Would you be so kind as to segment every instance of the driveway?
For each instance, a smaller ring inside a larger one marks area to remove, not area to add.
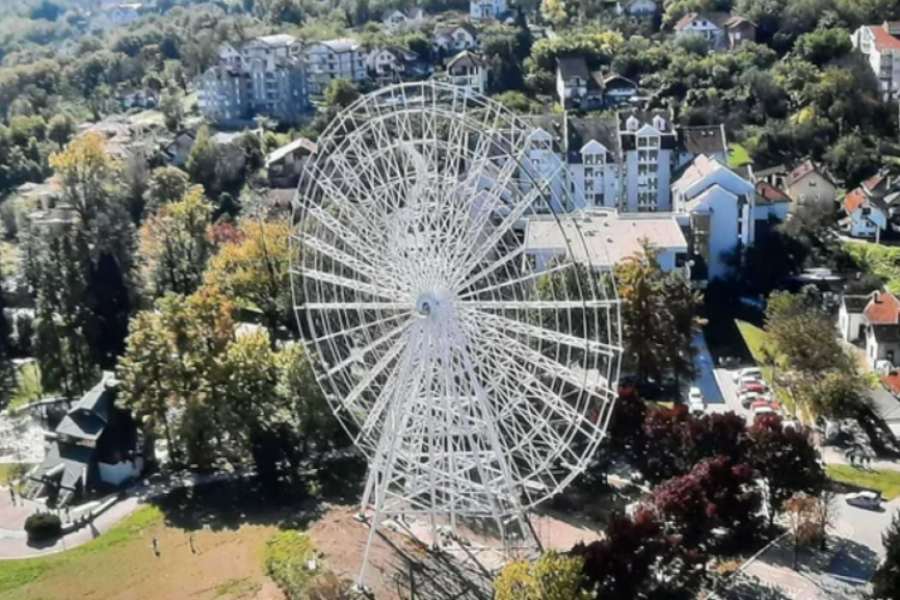
[[[702,332],[694,338],[693,343],[696,353],[693,361],[695,370],[697,374],[691,385],[700,389],[705,403],[709,412],[724,412],[725,401],[722,395],[714,373],[714,363]]]

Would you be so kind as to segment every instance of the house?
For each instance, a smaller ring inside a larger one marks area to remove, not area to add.
[[[24,495],[31,498],[46,497],[49,504],[62,507],[76,501],[92,490],[102,486],[120,486],[139,476],[143,468],[143,459],[139,456],[137,427],[129,412],[114,405],[119,384],[111,372],[103,373],[101,381],[72,406],[53,433],[53,440],[42,463],[30,474]]]
[[[727,255],[737,250],[738,252],[754,243],[754,214],[755,190],[753,184],[719,161],[706,155],[700,155],[691,162],[672,186],[673,211],[682,215],[681,222],[690,229],[691,255],[700,268],[699,278],[704,278],[702,270],[706,270],[706,279],[725,278],[730,272]]]
[[[896,365],[895,359],[900,357],[900,301],[891,292],[877,291],[865,296],[844,296],[839,310],[838,327],[842,338],[849,343],[864,342],[866,359],[869,366],[874,369],[880,361],[886,361],[891,365]]]
[[[365,61],[365,51],[359,43],[349,38],[341,38],[312,44],[305,49],[303,54],[306,65],[306,75],[309,94],[322,94],[329,83],[336,79],[346,79],[358,84],[366,80],[367,76]]]
[[[884,101],[897,98],[897,94],[900,89],[900,22],[885,22],[879,25],[864,25],[858,28],[851,36],[852,45],[864,56],[876,78]]]
[[[489,19],[498,20],[507,12],[506,0],[470,0],[470,17],[474,20],[485,20]]]
[[[265,115],[283,123],[296,123],[309,106],[305,67],[300,57],[300,45],[295,37],[284,34],[257,37],[238,46],[224,44],[220,47],[218,64],[208,69],[201,77],[197,87],[198,95],[198,105],[202,114],[212,121],[227,124],[241,124],[249,122],[257,115]]]
[[[440,51],[444,55],[452,55],[465,50],[473,50],[479,48],[479,35],[477,29],[468,23],[464,22],[454,26],[436,28],[433,33],[432,40],[434,44]]]
[[[164,151],[169,160],[169,164],[173,166],[182,167],[186,165],[188,157],[196,139],[196,132],[192,130],[182,130],[176,134],[174,138],[166,145]]]
[[[433,74],[434,66],[421,58],[418,54],[403,48],[395,47],[387,47],[373,49],[366,58],[366,65],[371,77],[382,84],[393,83],[403,80],[424,78]]]
[[[143,90],[135,90],[117,94],[117,101],[122,109],[127,110],[135,108],[146,109],[151,109],[157,106],[159,102],[159,94],[149,89]]]
[[[589,70],[585,58],[581,56],[568,56],[559,58],[557,62],[557,79],[556,86],[560,104],[564,109],[589,110],[601,108],[603,104],[603,80],[599,73],[593,75]]]
[[[828,174],[819,166],[807,159],[790,172],[784,180],[784,190],[793,201],[792,212],[796,211],[798,207],[808,203],[819,202],[829,207],[833,204],[836,197],[837,186]]]
[[[425,18],[425,12],[420,8],[415,7],[405,11],[398,9],[389,10],[385,13],[382,19],[382,23],[387,31],[393,33],[403,26],[413,25],[418,24],[423,22]]]
[[[757,240],[768,233],[773,226],[787,219],[792,201],[784,192],[765,181],[757,181],[754,185],[755,192],[754,213],[753,218],[755,230],[754,235]],[[754,181],[751,175],[750,181]]]
[[[655,0],[619,0],[615,6],[615,12],[620,15],[625,14],[636,17],[646,18],[655,16],[658,10],[658,6]]]
[[[476,93],[484,94],[487,87],[488,67],[482,58],[466,49],[455,56],[447,62],[447,75],[449,82],[456,86],[464,88],[468,94]]]
[[[265,165],[268,174],[269,186],[275,188],[296,188],[302,171],[310,155],[316,152],[316,144],[309,140],[301,137],[267,155]]]
[[[724,126],[720,124],[708,126],[683,126],[678,128],[676,168],[680,168],[693,161],[697,156],[704,155],[713,158],[724,164],[728,163],[728,148]]]
[[[633,81],[620,75],[611,73],[606,75],[602,78],[603,102],[604,107],[619,107],[629,104],[638,92],[638,85]]]
[[[618,263],[630,256],[642,252],[642,240],[646,241],[659,252],[658,260],[661,268],[666,272],[687,267],[688,243],[674,214],[623,214],[609,208],[590,208],[574,213],[560,216],[540,215],[529,218],[525,225],[524,240],[525,269],[541,272],[560,258],[569,256],[596,271],[609,272]],[[573,244],[572,239],[582,240]]]
[[[710,48],[732,50],[747,41],[755,41],[756,31],[756,25],[748,20],[738,16],[723,12],[695,12],[684,15],[674,26],[676,36],[693,35],[699,35],[706,39]]]
[[[882,196],[874,195],[862,185],[846,195],[843,202],[843,210],[847,217],[841,221],[842,228],[852,237],[873,238],[879,241],[882,233],[889,226],[889,219],[888,208],[884,201]]]

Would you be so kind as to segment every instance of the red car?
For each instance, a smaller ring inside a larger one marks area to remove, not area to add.
[[[740,388],[740,393],[742,394],[750,392],[751,393],[763,393],[766,391],[765,386],[761,383],[744,383]]]

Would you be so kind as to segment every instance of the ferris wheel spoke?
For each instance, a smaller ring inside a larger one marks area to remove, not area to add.
[[[620,303],[616,300],[563,300],[559,301],[549,300],[465,300],[456,302],[456,305],[468,309],[491,310],[560,310],[606,308],[616,306]]]
[[[321,207],[313,204],[308,204],[305,209],[313,222],[321,225],[342,239],[344,243],[352,247],[359,256],[365,256],[372,262],[373,266],[379,266],[387,272],[393,271],[393,267],[389,262],[381,260],[382,251],[361,238],[354,230],[348,227]]]
[[[399,289],[403,289],[405,284],[394,277],[392,273],[379,269],[366,261],[355,257],[314,236],[301,232],[294,237],[307,248],[325,255],[342,265],[347,267],[371,280],[386,280]]]
[[[300,305],[295,305],[295,310],[312,310],[336,313],[340,311],[353,310],[364,311],[368,310],[379,311],[411,311],[412,301],[400,302],[348,302],[338,301],[336,302],[310,302]]]
[[[354,280],[341,276],[323,272],[315,269],[306,268],[301,272],[294,271],[293,273],[300,277],[339,286],[357,293],[362,293],[377,297],[383,298],[390,301],[395,301],[400,299],[400,293],[396,290],[386,288],[370,283]]]
[[[562,263],[539,271],[534,271],[513,279],[490,285],[490,286],[468,291],[463,290],[459,290],[458,298],[465,299],[475,295],[498,291],[507,288],[511,286],[520,285],[551,274],[557,272],[570,268],[571,263]]]
[[[395,328],[376,339],[363,348],[351,353],[351,356],[342,361],[327,371],[328,376],[332,376],[347,367],[360,361],[366,355],[401,334],[415,323],[414,321],[408,321]]]
[[[478,310],[475,319],[484,319],[495,328],[503,330],[509,333],[514,333],[531,337],[557,344],[562,344],[576,349],[595,352],[607,356],[612,356],[613,352],[617,352],[621,349],[612,345],[594,341],[523,322],[514,320],[504,316]]]
[[[366,321],[357,326],[332,332],[326,335],[320,336],[314,336],[309,340],[316,343],[321,343],[343,337],[348,337],[352,334],[372,329],[379,329],[384,325],[400,319],[412,317],[413,313],[407,304],[405,312],[389,316],[373,321]],[[309,306],[302,307],[298,306],[294,308],[300,309],[305,308],[310,310]],[[327,304],[329,310],[334,310],[332,304]]]

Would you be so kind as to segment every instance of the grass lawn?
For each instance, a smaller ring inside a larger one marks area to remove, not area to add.
[[[749,154],[745,148],[739,144],[735,143],[730,143],[729,147],[728,166],[734,168],[740,167],[744,165],[752,163],[752,159],[750,158]]]
[[[900,495],[900,472],[888,470],[864,470],[848,465],[826,465],[827,476],[832,480],[872,490],[880,491],[884,500],[890,500]]]
[[[260,554],[265,541],[278,529],[272,525],[244,525],[238,529],[200,530],[195,532],[195,543],[200,553],[191,553],[187,534],[181,527],[169,525],[160,509],[147,505],[94,541],[64,553],[33,559],[0,562],[0,600],[78,600],[86,598],[126,598],[137,600],[166,600],[176,598],[196,598],[202,600],[250,600],[265,586],[268,594],[274,593],[274,584],[263,575]],[[157,559],[151,551],[151,542],[154,537],[158,540],[161,553]]]
[[[18,372],[18,377],[17,388],[10,402],[9,408],[15,408],[40,399],[43,395],[40,370],[39,366],[35,362],[22,366]]]
[[[844,242],[841,247],[846,251],[858,262],[863,269],[885,279],[888,290],[893,293],[900,293],[900,247],[887,246],[854,242]]]

